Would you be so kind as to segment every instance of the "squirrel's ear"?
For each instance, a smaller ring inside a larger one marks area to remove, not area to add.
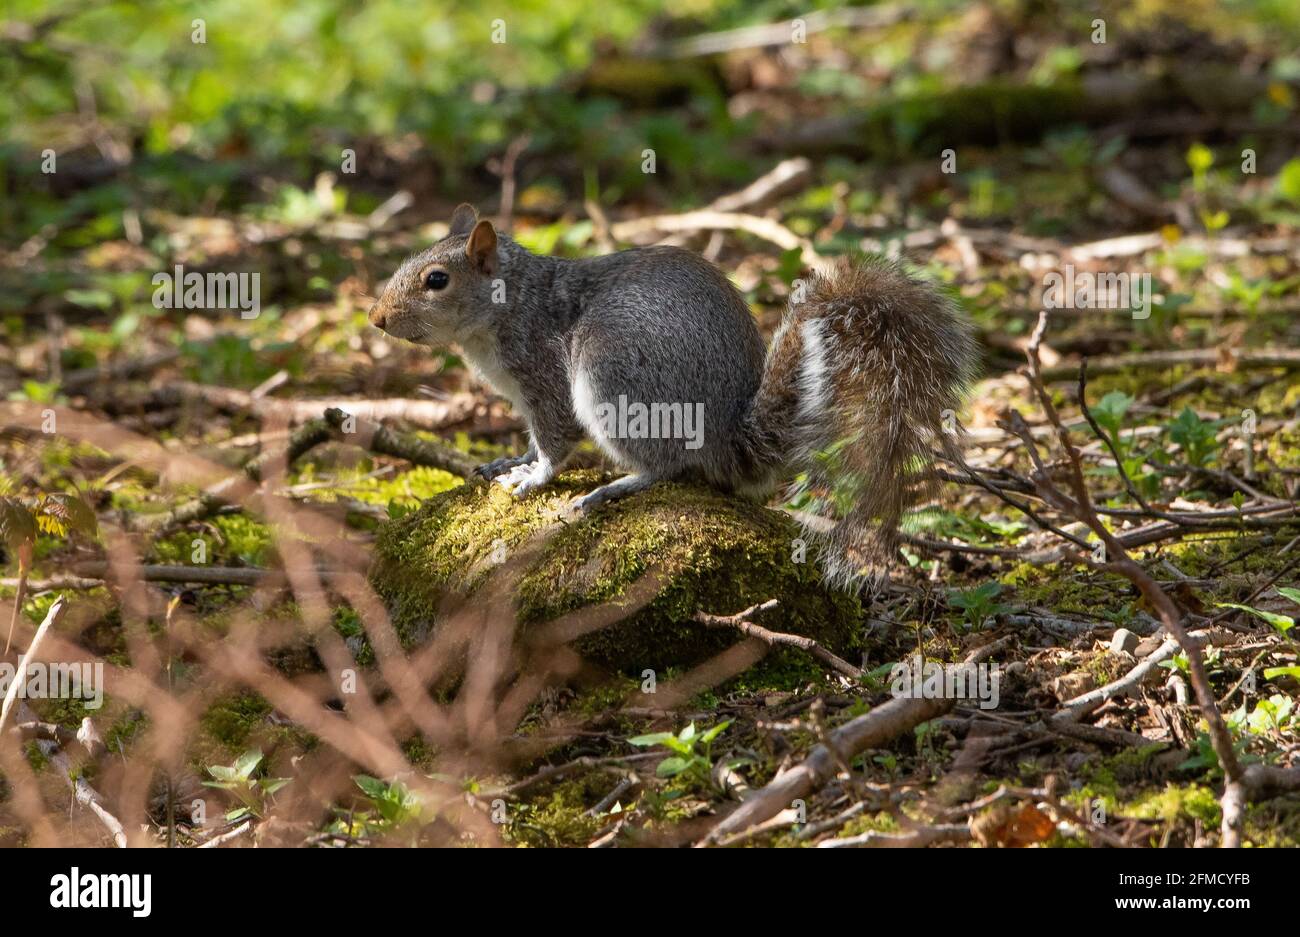
[[[477,211],[473,206],[467,203],[461,203],[454,211],[450,224],[450,235],[455,236],[467,234],[472,230],[477,220]]]
[[[473,266],[481,272],[489,275],[495,272],[497,264],[497,235],[490,221],[482,220],[475,225],[466,244],[466,253]]]

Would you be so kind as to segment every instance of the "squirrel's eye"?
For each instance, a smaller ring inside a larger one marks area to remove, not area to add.
[[[432,270],[427,275],[425,281],[425,288],[431,290],[439,290],[443,289],[449,284],[450,278],[448,272],[441,270]]]

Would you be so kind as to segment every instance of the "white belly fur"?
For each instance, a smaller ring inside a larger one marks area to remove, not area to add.
[[[507,399],[518,414],[526,420],[530,419],[530,412],[521,387],[512,375],[501,365],[494,342],[486,338],[467,341],[461,348],[477,379],[491,387],[497,394]]]

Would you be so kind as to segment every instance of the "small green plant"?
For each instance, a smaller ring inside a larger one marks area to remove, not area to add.
[[[991,618],[1009,611],[1011,607],[995,601],[1002,591],[1002,583],[991,581],[980,586],[966,590],[950,590],[947,604],[962,611],[964,623],[968,631],[982,629]]]
[[[6,494],[0,488],[0,538],[18,562],[18,582],[11,621],[5,644],[5,654],[9,652],[13,634],[26,594],[26,588],[38,534],[65,537],[74,531],[93,537],[97,531],[97,519],[93,510],[79,495],[64,493],[45,494],[32,500]]]
[[[698,734],[695,723],[691,723],[677,734],[662,732],[638,736],[628,739],[629,744],[640,747],[662,746],[674,753],[657,764],[656,775],[662,778],[682,778],[698,785],[708,785],[713,766],[711,751],[712,742],[731,724],[732,720],[726,720]],[[745,763],[745,759],[735,759],[730,762],[729,768]]]
[[[1169,659],[1159,662],[1158,667],[1178,672],[1190,679],[1191,671],[1189,659],[1185,651],[1179,651]],[[1213,675],[1221,672],[1221,652],[1218,648],[1210,646],[1205,652],[1205,666],[1207,675]]]
[[[414,842],[426,820],[426,810],[422,799],[399,780],[388,782],[366,775],[356,775],[353,779],[373,808],[335,820],[333,831],[352,836],[367,834],[389,835],[409,832]]]
[[[1211,777],[1222,777],[1223,769],[1203,720],[1202,721],[1194,745],[1193,754],[1179,765],[1179,770],[1190,772],[1195,774],[1206,773]],[[1239,763],[1244,765],[1260,761],[1259,757],[1246,754],[1246,749],[1250,739],[1244,735],[1247,719],[1244,705],[1233,712],[1225,714],[1224,720],[1232,739],[1232,747]]]
[[[906,529],[910,532],[925,532],[940,537],[957,539],[976,544],[1001,542],[1016,537],[1028,529],[1027,525],[1019,521],[1007,520],[994,516],[986,518],[933,508],[927,508],[910,514],[906,520]]]
[[[232,766],[210,766],[207,770],[216,780],[202,782],[206,786],[230,792],[241,804],[226,814],[227,821],[236,821],[250,815],[259,818],[264,816],[274,794],[290,782],[290,778],[253,778],[254,773],[264,758],[262,750],[250,750],[239,757]]]
[[[1300,207],[1300,157],[1290,159],[1277,174],[1275,185],[1277,195],[1295,205]]]
[[[1266,699],[1260,699],[1245,722],[1250,734],[1261,735],[1295,731],[1300,725],[1295,709],[1295,703],[1290,697],[1280,694],[1275,694]]]
[[[1248,280],[1235,270],[1229,274],[1227,283],[1219,288],[1226,299],[1240,303],[1249,315],[1253,316],[1258,313],[1262,302],[1269,293],[1273,281],[1267,278],[1257,278]]]
[[[1284,636],[1296,625],[1294,617],[1259,609],[1247,605],[1236,603],[1216,603],[1216,607],[1232,608],[1244,611],[1268,623]]]
[[[1212,209],[1209,205],[1212,187],[1209,173],[1214,163],[1214,153],[1210,148],[1198,142],[1189,147],[1186,158],[1188,165],[1192,172],[1192,183],[1200,219],[1208,231],[1212,233],[1226,227],[1230,219],[1227,211]]]
[[[1159,491],[1159,475],[1147,469],[1146,462],[1150,453],[1138,450],[1136,435],[1131,433],[1127,439],[1123,435],[1127,412],[1135,402],[1135,398],[1121,391],[1111,391],[1090,408],[1094,418],[1103,433],[1113,444],[1125,473],[1145,497],[1154,497]]]
[[[1091,409],[1094,417],[1099,425],[1108,432],[1119,451],[1123,453],[1127,446],[1121,434],[1127,412],[1134,402],[1135,398],[1121,391],[1111,391],[1102,397]]]
[[[1181,447],[1184,458],[1189,465],[1198,468],[1204,468],[1213,460],[1220,445],[1216,438],[1218,426],[1215,422],[1202,420],[1189,405],[1168,425],[1167,429],[1170,440]]]

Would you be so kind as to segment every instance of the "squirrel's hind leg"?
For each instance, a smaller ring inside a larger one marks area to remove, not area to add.
[[[657,480],[652,474],[630,474],[594,490],[576,501],[575,508],[582,513],[588,513],[603,504],[621,498],[648,488]]]

